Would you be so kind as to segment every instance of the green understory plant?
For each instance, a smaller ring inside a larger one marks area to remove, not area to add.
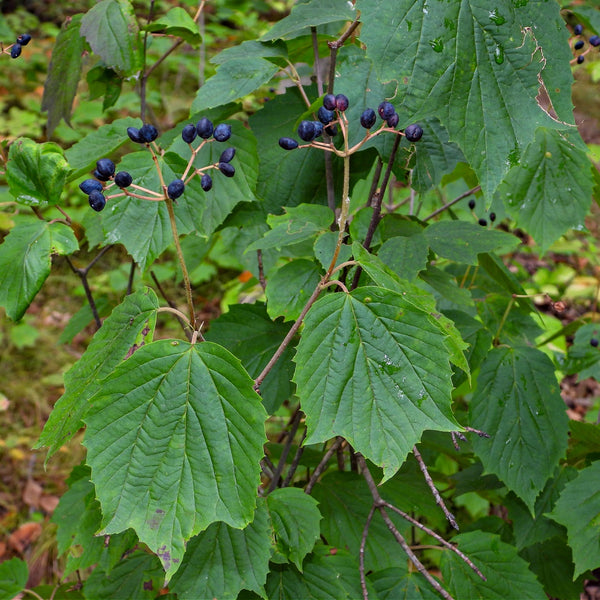
[[[54,517],[59,552],[66,558],[59,591],[66,597],[105,598],[402,598],[577,598],[600,561],[599,430],[596,424],[569,421],[558,383],[564,374],[600,377],[597,323],[579,321],[567,333],[577,335],[565,354],[557,350],[545,321],[514,271],[521,244],[516,228],[531,236],[533,252],[544,254],[570,229],[583,229],[598,177],[572,119],[572,69],[597,59],[598,9],[544,2],[481,1],[374,0],[301,2],[258,37],[226,48],[210,58],[216,72],[197,88],[188,116],[172,128],[160,128],[161,104],[151,105],[154,72],[177,61],[177,51],[204,48],[205,2],[189,10],[151,5],[148,14],[137,16],[130,0],[103,0],[65,24],[56,41],[44,96],[49,135],[61,119],[70,120],[84,66],[89,87],[108,110],[131,85],[139,95],[139,111],[100,126],[67,149],[21,137],[11,143],[4,177],[16,204],[15,223],[0,247],[0,302],[10,320],[21,320],[53,268],[70,270],[81,279],[95,333],[83,355],[65,375],[65,388],[38,439],[49,460],[84,427],[85,462],[74,468]],[[192,274],[203,265],[215,264],[252,273],[245,297],[228,301],[220,317],[204,322]],[[116,244],[131,256],[127,292],[103,321],[88,274]],[[28,565],[15,558],[0,565],[0,582],[10,597],[26,587]],[[166,293],[154,269],[171,256],[177,264],[178,298]],[[158,339],[157,320],[175,317],[181,325],[180,337]],[[266,96],[259,109],[248,116],[241,101]],[[98,252],[86,267],[78,267],[81,249]],[[166,39],[172,43],[156,58],[151,49]]]

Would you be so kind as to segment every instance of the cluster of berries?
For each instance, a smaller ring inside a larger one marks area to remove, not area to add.
[[[17,36],[15,43],[8,47],[1,50],[7,53],[10,51],[10,56],[14,59],[20,56],[22,51],[22,47],[27,45],[31,41],[32,37],[29,33],[24,33]]]
[[[587,49],[583,50],[585,46],[585,40],[581,38],[584,30],[582,24],[576,24],[573,29],[573,32],[577,39],[573,44],[573,49],[578,52],[584,50],[572,61],[582,65],[585,59],[585,55],[594,47],[600,46],[600,36],[596,35],[590,36],[588,40],[589,46]]]
[[[479,218],[478,220],[478,224],[483,227],[487,227],[488,223],[487,219],[483,218]],[[472,211],[476,208],[476,203],[474,199],[470,199],[468,203],[468,205],[471,211]],[[489,215],[489,219],[491,223],[495,222],[496,218],[496,213],[494,212],[490,212]]]
[[[211,176],[203,171],[216,168],[227,177],[233,177],[235,173],[235,167],[230,164],[235,155],[235,148],[229,147],[222,152],[218,162],[199,169],[195,169],[190,177],[186,181],[186,177],[191,169],[195,158],[201,147],[212,138],[219,142],[226,142],[231,136],[231,126],[227,124],[220,124],[214,127],[212,122],[204,117],[196,125],[188,124],[182,129],[182,138],[191,148],[192,154],[182,178],[173,180],[165,189],[167,197],[172,200],[176,200],[184,193],[186,184],[196,175],[200,176],[200,184],[203,191],[207,192],[212,188],[213,182]],[[133,178],[128,172],[122,171],[115,173],[115,163],[106,157],[97,161],[95,170],[93,174],[95,179],[90,178],[83,181],[79,187],[88,197],[90,207],[97,212],[103,210],[106,204],[106,198],[104,192],[114,184],[103,185],[111,180],[123,192],[109,198],[126,195],[153,201],[158,201],[164,199],[164,195],[133,184]],[[155,155],[151,145],[158,136],[158,130],[152,124],[144,124],[141,128],[129,127],[127,131],[128,137],[135,143],[143,144]],[[130,186],[152,196],[146,196],[127,191]],[[198,137],[204,141],[195,149],[190,145]]]
[[[325,94],[322,104],[318,111],[316,121],[302,120],[296,131],[300,139],[310,144],[317,138],[324,134],[334,138],[338,131],[337,124],[343,127],[347,122],[344,113],[349,108],[349,99],[343,94]],[[414,142],[420,140],[423,134],[422,128],[418,124],[409,125],[403,132],[395,130],[399,122],[399,117],[393,105],[389,102],[382,102],[379,106],[377,111],[383,122],[379,130],[371,134],[370,130],[376,125],[377,117],[374,109],[366,108],[361,115],[360,123],[367,131],[365,138],[360,144],[349,150],[349,154],[353,152],[368,139],[384,131],[390,131],[405,136],[409,141]],[[281,137],[278,144],[285,150],[291,150],[301,147],[295,139],[287,137]],[[333,148],[326,144],[317,143],[312,146],[334,151]]]

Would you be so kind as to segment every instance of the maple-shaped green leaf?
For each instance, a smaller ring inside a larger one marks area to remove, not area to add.
[[[274,322],[269,318],[264,303],[231,305],[228,311],[211,322],[209,331],[204,335],[206,340],[218,343],[226,348],[240,360],[251,377],[256,378],[267,364],[289,331],[291,324],[285,324],[280,321]],[[290,398],[295,387],[291,380],[293,373],[292,357],[294,352],[294,344],[290,344],[261,384],[260,393],[268,413],[273,414],[282,402]]]
[[[589,569],[596,569],[600,561],[600,488],[598,484],[600,476],[600,461],[595,461],[588,467],[579,472],[578,476],[567,484],[561,494],[550,516],[559,523],[566,526],[569,544],[573,551],[573,557],[575,564],[575,578]]]
[[[51,267],[51,258],[52,254],[68,255],[78,250],[79,244],[71,228],[61,223],[49,223],[45,221],[35,220],[20,223],[13,227],[0,246],[0,306],[5,306],[7,316],[14,321],[20,320],[50,273]]]
[[[90,480],[90,467],[81,465],[74,468],[68,480],[69,489],[62,497],[50,520],[58,526],[56,536],[59,554],[68,556],[64,574],[65,576],[79,569],[84,569],[97,564],[106,572],[110,572],[113,566],[121,559],[122,555],[136,544],[137,538],[131,530],[110,536],[110,539],[95,534],[100,530],[102,516],[99,503],[96,499],[94,487]]]
[[[296,371],[294,375],[308,430],[307,444],[322,442],[338,435],[344,436],[356,450],[384,469],[384,479],[391,477],[400,467],[413,446],[427,429],[449,431],[459,429],[450,408],[451,371],[445,337],[422,310],[415,309],[401,294],[381,288],[365,287],[348,294],[329,294],[319,299],[308,312],[304,330],[295,359]]]
[[[47,127],[47,136],[51,136],[62,117],[69,126],[72,108],[80,78],[82,58],[85,42],[80,34],[81,14],[77,14],[66,20],[57,36],[52,52],[48,75],[45,81],[41,109],[48,112]]]
[[[55,405],[43,430],[36,447],[49,446],[47,460],[83,426],[82,419],[89,407],[89,400],[97,390],[101,388],[102,382],[135,348],[152,340],[156,319],[158,300],[152,288],[145,288],[125,297],[122,303],[116,307],[97,332],[81,358],[65,375],[65,391]]]
[[[141,347],[107,377],[90,401],[91,406],[85,418],[87,430],[84,442],[88,449],[87,458],[103,513],[103,533],[115,533],[131,528],[161,559],[169,579],[180,566],[187,541],[215,522],[222,521],[235,528],[244,528],[253,518],[265,436],[264,421],[267,416],[259,397],[253,389],[253,381],[235,357],[222,347],[210,342],[195,345],[173,340],[161,340]]]
[[[481,531],[476,531],[455,536],[452,541],[457,542],[460,550],[465,553],[486,577],[484,582],[456,553],[445,550],[442,556],[441,569],[447,589],[455,598],[466,599],[505,600],[509,598],[517,598],[525,600],[543,600],[546,596],[542,587],[534,575],[528,568],[528,564],[518,555],[515,547],[501,541],[500,536]]]
[[[298,488],[281,488],[273,491],[267,498],[267,507],[271,522],[276,550],[283,559],[276,562],[285,562],[289,561],[295,564],[298,570],[302,572],[302,564],[305,557],[313,548],[320,534],[320,526],[321,514],[317,506],[318,502]]]
[[[142,42],[140,38],[138,25],[131,2],[127,0],[99,0],[83,17],[81,24],[81,34],[89,44],[96,55],[100,56],[107,67],[111,67],[123,75],[133,75],[142,65]]]
[[[260,498],[252,522],[240,531],[223,522],[212,523],[205,531],[194,537],[188,542],[181,566],[170,582],[169,588],[180,600],[195,600],[201,598],[218,598],[224,600],[235,600],[242,589],[252,590],[265,599],[264,586],[269,568],[271,534],[265,500]]]
[[[427,0],[401,0],[391,3],[384,0],[359,0],[355,6],[361,11],[361,41],[366,45],[367,55],[377,67],[381,81],[396,81],[398,85],[396,106],[402,123],[405,119],[416,120],[426,117],[436,117],[448,131],[450,140],[457,143],[477,175],[485,193],[489,196],[534,137],[535,130],[542,125],[550,127],[557,125],[537,102],[539,86],[538,76],[544,65],[545,59],[535,40],[529,21],[521,23],[519,13],[510,0],[500,0],[492,6],[486,0],[464,0],[431,3]]]
[[[544,251],[557,239],[570,228],[581,227],[590,207],[592,196],[593,179],[591,171],[593,167],[584,151],[563,139],[561,132],[541,127],[536,133],[535,142],[530,145],[521,158],[518,165],[513,167],[498,190],[498,195],[503,201],[509,215],[534,238]]]
[[[49,142],[39,144],[28,138],[20,138],[10,145],[9,157],[6,167],[6,175],[9,186],[9,190],[19,203],[31,206],[41,207],[58,203],[70,168],[64,156],[61,148],[56,144]]]
[[[19,595],[26,587],[29,574],[27,563],[20,559],[15,557],[0,564],[0,597],[3,600],[11,600]]]
[[[491,350],[481,366],[476,389],[470,404],[471,425],[490,434],[490,438],[474,438],[472,442],[474,450],[481,460],[487,472],[495,474],[533,510],[536,498],[554,471],[558,462],[565,454],[567,443],[568,420],[553,365],[548,357],[539,349],[523,346],[499,347]]]
[[[180,7],[173,7],[165,14],[147,25],[146,30],[153,32],[159,32],[164,35],[176,36],[181,38],[194,47],[198,47],[201,42],[201,38],[198,25],[186,11]]]

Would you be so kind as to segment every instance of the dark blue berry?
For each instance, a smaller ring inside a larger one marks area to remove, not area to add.
[[[367,108],[362,112],[360,119],[361,126],[367,129],[371,129],[375,125],[376,119],[376,115],[375,111],[371,108]]]
[[[226,176],[229,177],[233,177],[235,173],[235,169],[234,166],[229,163],[225,162],[220,162],[218,166],[219,170]]]
[[[329,125],[324,128],[325,134],[326,132],[329,136],[334,137],[337,135],[338,131],[337,125],[333,124],[334,125]]]
[[[107,158],[103,158],[98,160],[96,164],[96,168],[97,172],[101,174],[103,177],[110,178],[115,172],[115,165],[113,161]]]
[[[600,46],[600,36],[596,35],[592,36],[588,40],[590,44],[595,47]]]
[[[139,136],[144,143],[150,143],[154,141],[158,136],[158,131],[154,125],[148,124],[144,124],[139,131]]]
[[[25,46],[31,41],[32,37],[29,33],[24,33],[19,35],[16,39],[16,42],[20,44],[21,46]]]
[[[22,49],[22,48],[21,44],[17,43],[16,43],[12,46],[10,56],[14,59],[20,56]]]
[[[583,26],[580,24],[576,24],[574,27],[574,34],[577,35],[581,35],[583,31]]]
[[[125,188],[130,186],[133,180],[131,175],[127,171],[122,171],[115,174],[114,180],[117,186],[121,188]]]
[[[138,128],[132,127],[128,127],[127,129],[127,133],[132,142],[139,143],[143,143],[143,141],[140,136],[140,131]]]
[[[335,96],[336,106],[337,110],[342,112],[348,109],[349,105],[349,101],[347,97],[343,94],[339,94]]]
[[[300,138],[305,141],[309,142],[313,140],[315,136],[315,132],[314,123],[311,121],[303,120],[298,127],[297,133]]]
[[[102,211],[106,204],[106,200],[104,196],[101,192],[97,190],[93,190],[89,195],[89,204],[92,209],[98,212]]]
[[[484,218],[480,218],[478,221],[479,225],[483,226],[481,227],[486,227],[487,225],[487,220]]]
[[[583,40],[579,40],[574,44],[574,48],[575,50],[579,50],[583,48],[584,46],[584,42]]]
[[[180,197],[183,193],[185,189],[185,183],[180,179],[176,179],[169,184],[167,190],[167,194],[170,199],[174,200]]]
[[[313,121],[315,133],[315,138],[319,137],[321,136],[323,131],[324,125],[322,122],[318,121]]]
[[[326,94],[323,99],[323,105],[327,110],[331,110],[332,111],[336,109],[336,96],[332,94]]]
[[[416,142],[420,140],[423,134],[423,130],[420,126],[416,124],[412,124],[407,127],[404,131],[406,138],[411,142]]]
[[[103,187],[99,180],[93,179],[86,179],[78,185],[81,191],[88,195],[93,191],[100,191],[100,193],[103,189]]]
[[[93,173],[94,177],[100,181],[104,182],[109,181],[110,177],[108,176],[106,176],[101,173],[96,169]]]
[[[383,120],[386,120],[392,116],[395,112],[395,108],[390,102],[384,101],[378,107],[378,113]]]
[[[196,126],[192,124],[188,124],[183,128],[182,133],[182,137],[183,141],[189,144],[193,142],[197,135]]]
[[[279,143],[280,147],[286,150],[290,150],[295,149],[298,147],[298,142],[295,140],[291,138],[285,137],[283,137],[279,139]]]
[[[204,117],[197,122],[196,128],[199,138],[206,139],[210,138],[213,134],[214,129],[213,124],[208,118]]]
[[[475,209],[476,203],[474,199],[470,199],[468,205],[471,210]]]
[[[232,147],[229,147],[221,153],[219,160],[220,163],[228,163],[234,158],[236,150]]]
[[[204,191],[207,192],[211,189],[213,184],[211,176],[206,173],[202,175],[201,180],[201,186]]]
[[[398,125],[399,121],[399,116],[395,111],[394,114],[387,119],[386,122],[389,128],[394,128]]]
[[[324,107],[320,107],[317,115],[319,120],[322,124],[326,125],[335,119],[335,111],[329,110]]]
[[[590,339],[590,345],[593,347],[598,347],[599,343],[598,339],[593,337],[593,338]]]
[[[493,212],[492,211],[489,215],[490,222],[494,223],[493,222],[496,220],[496,214]]]
[[[576,61],[578,65],[579,64],[582,64],[585,60],[585,56],[581,55],[579,56],[578,56]]]
[[[218,125],[214,130],[213,135],[214,139],[219,142],[224,142],[228,140],[231,136],[231,126],[223,123]]]

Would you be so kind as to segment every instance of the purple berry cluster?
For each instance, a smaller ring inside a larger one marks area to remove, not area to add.
[[[22,51],[22,47],[27,45],[31,41],[32,37],[29,33],[23,33],[18,35],[14,44],[6,48],[3,48],[3,52],[10,53],[11,58],[15,59],[20,56]]]
[[[573,32],[574,36],[571,40],[571,45],[575,55],[571,63],[582,64],[585,60],[586,55],[594,48],[600,46],[600,36],[596,35],[591,35],[587,41],[588,45],[586,49],[586,41],[583,35],[584,31],[583,25],[577,23],[573,28]]]

